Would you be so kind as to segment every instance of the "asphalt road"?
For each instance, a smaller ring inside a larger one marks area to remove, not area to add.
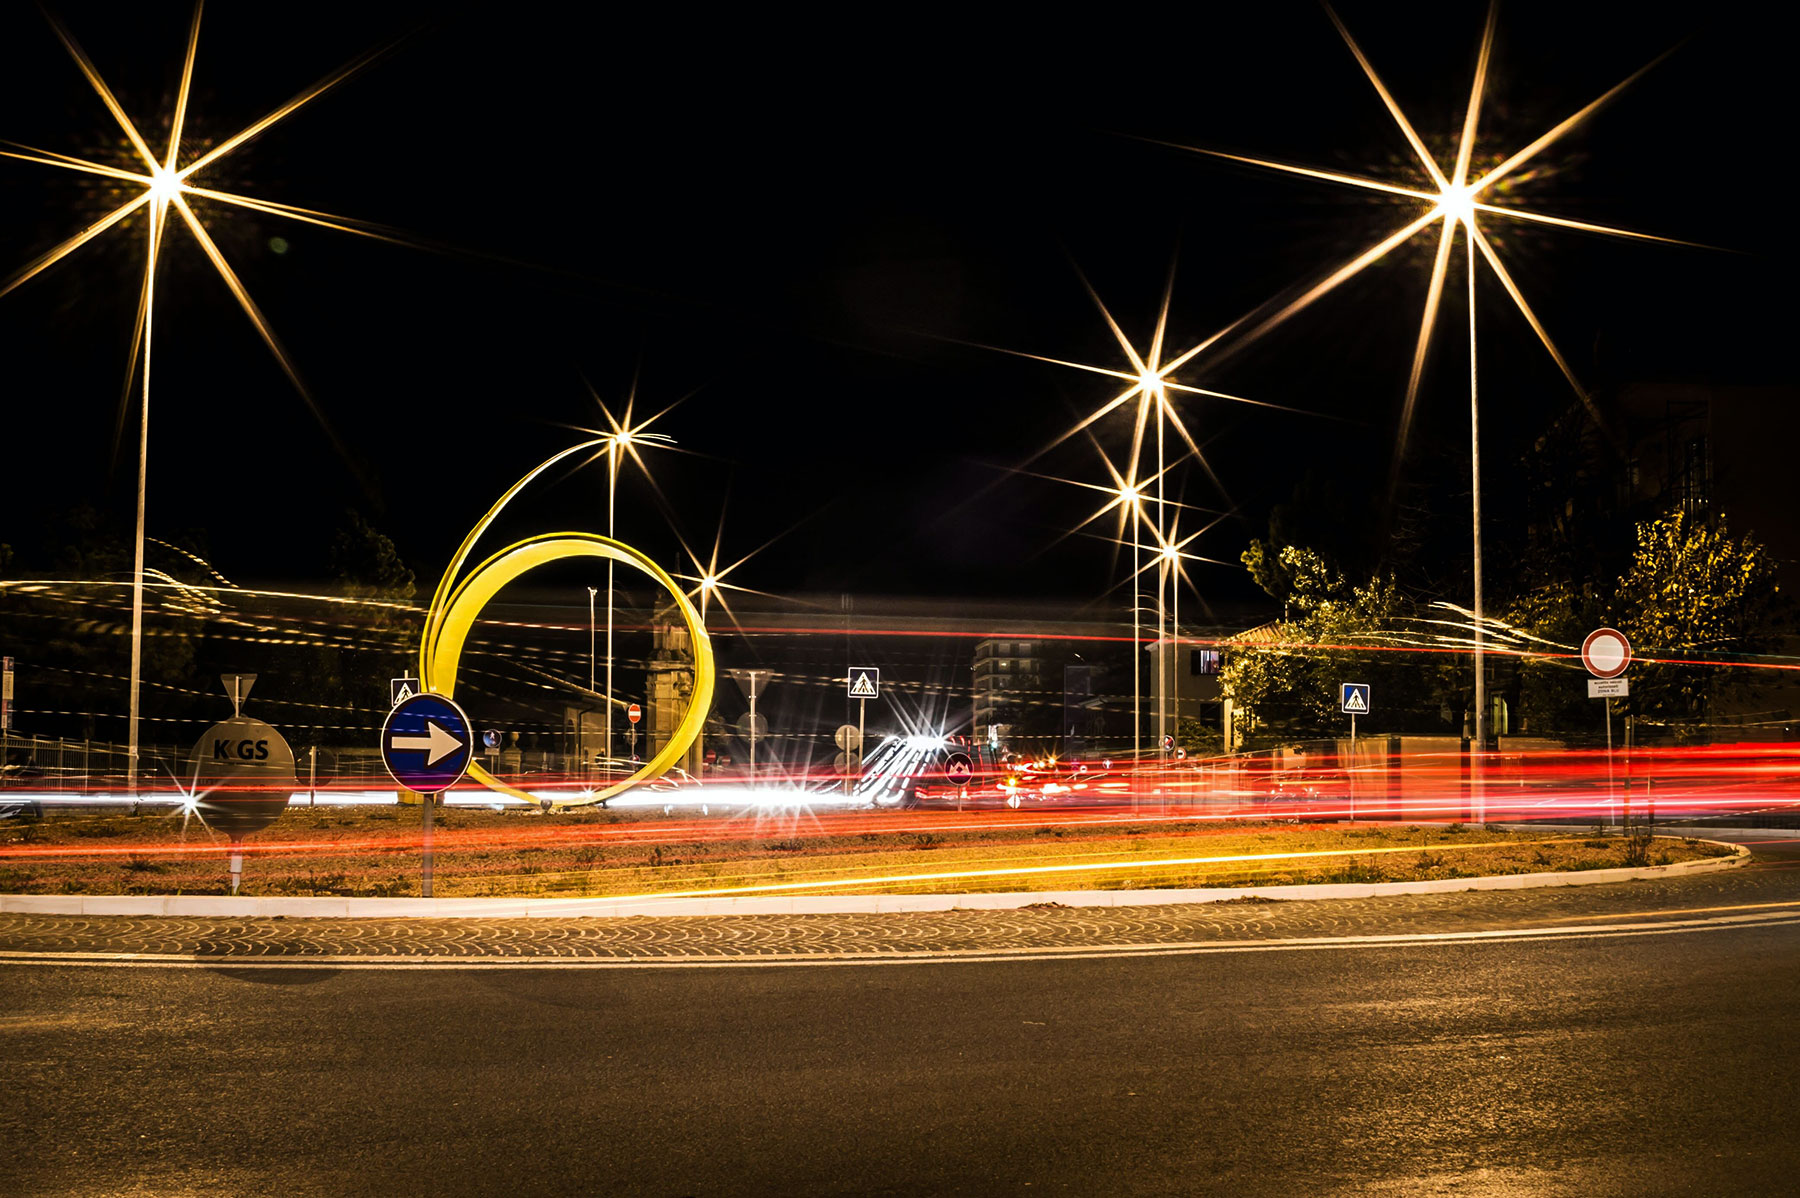
[[[0,1193],[687,1194],[1143,1193],[1766,1194],[1793,1192],[1800,1156],[1792,1137],[1799,1057],[1800,923],[1615,938],[1261,951],[1089,960],[585,970],[9,967],[0,978],[0,1074],[6,1079]]]

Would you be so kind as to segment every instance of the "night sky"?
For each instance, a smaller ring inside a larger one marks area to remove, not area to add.
[[[373,64],[195,181],[393,226],[432,248],[403,248],[198,200],[195,206],[283,340],[350,457],[340,456],[184,231],[173,234],[160,278],[151,435],[151,534],[204,529],[215,565],[239,581],[316,579],[343,509],[358,507],[428,576],[507,483],[599,419],[585,383],[617,405],[636,381],[640,410],[688,399],[658,426],[695,454],[651,459],[683,536],[709,546],[724,504],[726,561],[792,529],[732,580],[775,592],[1096,598],[1109,584],[1106,543],[1056,537],[1093,506],[1091,492],[1008,474],[1111,393],[1109,380],[976,347],[986,345],[1124,368],[1081,277],[1090,280],[1136,341],[1147,342],[1166,272],[1177,264],[1168,341],[1178,350],[1378,240],[1415,208],[1155,145],[1167,140],[1420,184],[1405,144],[1322,10],[1312,4],[1092,9],[1076,21],[896,7],[819,15],[507,5],[444,8],[364,4],[210,7],[202,28],[189,131],[192,145],[227,135],[355,56],[394,43]],[[1790,239],[1777,233],[1793,113],[1782,32],[1721,5],[1503,5],[1482,152],[1510,152],[1682,39],[1681,49],[1540,161],[1513,197],[1540,210],[1729,247],[1699,251],[1489,222],[1521,284],[1584,380],[1597,389],[1638,379],[1791,383]],[[1433,241],[1423,237],[1267,338],[1200,359],[1181,380],[1318,413],[1308,416],[1200,399],[1185,405],[1228,494],[1185,467],[1174,484],[1190,503],[1235,511],[1192,549],[1231,562],[1308,470],[1369,511],[1382,500]],[[132,459],[109,456],[143,256],[140,220],[0,299],[6,538],[24,543],[39,515],[94,502],[128,525]],[[1345,4],[1340,13],[1430,144],[1448,148],[1459,125],[1484,11],[1480,4]],[[117,130],[35,8],[11,4],[0,15],[0,137],[58,152],[122,161]],[[190,10],[181,4],[54,6],[159,150],[165,142]],[[1481,280],[1485,466],[1500,497],[1525,445],[1573,396],[1496,284]],[[1468,465],[1463,280],[1454,275],[1403,478],[1452,499]],[[19,267],[110,207],[88,176],[0,161],[0,273]],[[598,469],[536,493],[516,531],[604,525],[604,472]],[[627,475],[618,531],[669,565],[684,565],[650,490]],[[1104,483],[1095,450],[1075,440],[1032,469]],[[1240,570],[1199,566],[1196,582],[1225,608],[1251,596]],[[1096,430],[1116,454],[1130,427],[1122,412]]]

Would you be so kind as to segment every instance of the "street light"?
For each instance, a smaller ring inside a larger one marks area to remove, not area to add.
[[[1179,659],[1179,566],[1180,554],[1179,547],[1171,541],[1165,541],[1160,552],[1162,576],[1170,579],[1170,640],[1166,642],[1159,640],[1159,701],[1165,693],[1172,696],[1174,704],[1174,735],[1179,739],[1179,696],[1178,685],[1172,674]],[[1159,731],[1159,748],[1164,744],[1167,733]],[[1161,583],[1159,579],[1159,597],[1161,593]]]
[[[627,454],[648,473],[638,449],[642,446],[674,447],[674,438],[645,430],[673,408],[674,404],[639,422],[633,423],[634,396],[627,401],[623,419],[617,419],[601,404],[601,412],[611,430],[600,437],[608,462],[607,515],[607,539],[612,540],[615,536],[617,483],[622,466],[622,456]],[[613,757],[611,716],[613,705],[615,564],[609,559],[607,566],[607,625],[604,703],[606,715],[603,739],[604,753],[609,762]]]
[[[1133,760],[1136,761],[1141,751],[1141,609],[1134,582],[1132,611],[1133,619]],[[1141,519],[1142,483],[1129,483],[1120,486],[1118,493],[1120,505],[1125,511],[1131,526],[1133,557],[1133,580],[1140,574],[1138,524]]]
[[[65,26],[46,11],[52,30],[121,129],[137,158],[129,168],[36,149],[8,141],[0,157],[107,178],[122,196],[119,206],[0,281],[1,298],[142,209],[146,211],[145,265],[134,326],[125,392],[130,395],[132,378],[141,376],[134,532],[127,749],[130,793],[138,792],[145,578],[148,429],[157,268],[170,215],[179,217],[343,458],[350,459],[260,310],[191,205],[193,197],[405,245],[402,237],[356,220],[202,186],[194,177],[346,79],[369,61],[365,56],[332,74],[261,119],[220,140],[184,166],[180,164],[202,9],[195,5],[166,151],[158,156]]]
[[[1480,450],[1476,355],[1475,282],[1481,260],[1487,265],[1601,430],[1609,426],[1587,389],[1583,387],[1481,227],[1496,218],[1674,245],[1697,244],[1553,215],[1531,209],[1515,194],[1499,205],[1500,183],[1594,114],[1668,55],[1663,53],[1491,168],[1473,171],[1475,142],[1496,30],[1496,6],[1489,5],[1454,162],[1448,173],[1413,127],[1346,26],[1328,6],[1327,13],[1431,181],[1428,188],[1189,146],[1185,148],[1231,161],[1412,200],[1424,209],[1410,221],[1244,332],[1238,346],[1263,335],[1371,265],[1389,259],[1391,251],[1433,225],[1438,226],[1438,243],[1404,400],[1390,479],[1390,495],[1397,481],[1457,234],[1461,231],[1467,246],[1470,368],[1471,521],[1476,755],[1472,760],[1478,817],[1481,809],[1479,763],[1487,732],[1480,492]]]

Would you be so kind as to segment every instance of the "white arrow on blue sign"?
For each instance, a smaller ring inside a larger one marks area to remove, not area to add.
[[[1371,691],[1370,684],[1362,683],[1342,683],[1340,691],[1340,708],[1342,712],[1354,715],[1368,714],[1371,706]]]
[[[390,712],[381,735],[381,751],[384,764],[398,783],[418,793],[433,794],[447,790],[462,778],[469,765],[473,740],[472,726],[461,708],[447,697],[427,692],[405,699]]]

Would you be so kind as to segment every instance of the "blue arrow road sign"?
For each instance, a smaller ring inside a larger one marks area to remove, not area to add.
[[[399,784],[420,793],[434,794],[448,789],[461,779],[469,765],[473,740],[472,726],[461,708],[447,697],[429,692],[415,695],[394,707],[388,716],[381,735],[381,753],[387,769]]]
[[[1371,684],[1361,683],[1342,683],[1340,691],[1340,710],[1353,715],[1368,714],[1370,710],[1371,696]]]

